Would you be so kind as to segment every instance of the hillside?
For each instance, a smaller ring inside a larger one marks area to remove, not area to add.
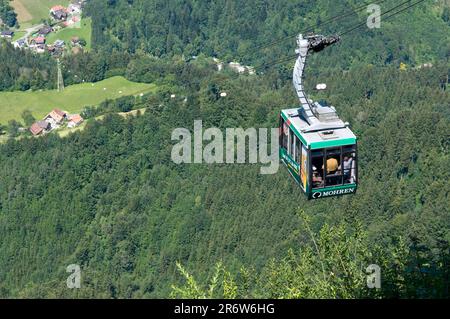
[[[54,108],[62,109],[71,113],[79,113],[87,106],[95,106],[108,99],[114,99],[125,96],[132,95],[137,95],[141,93],[147,93],[155,89],[155,85],[131,82],[121,77],[113,77],[96,83],[87,83],[74,85],[66,87],[62,93],[55,90],[27,92],[0,92],[0,107],[1,111],[0,118],[0,124],[6,124],[11,120],[20,121],[22,112],[28,110],[32,113],[35,118],[42,118]]]
[[[369,245],[396,246],[400,237],[405,239],[410,250],[405,261],[406,267],[397,271],[409,285],[397,287],[395,282],[386,283],[385,296],[441,296],[446,294],[444,279],[447,274],[449,229],[448,206],[448,132],[450,128],[449,96],[434,79],[439,70],[429,70],[402,72],[394,69],[364,69],[330,78],[330,100],[335,102],[344,118],[350,120],[360,138],[361,184],[358,195],[308,203],[283,167],[276,175],[260,176],[257,166],[239,165],[175,165],[170,160],[172,130],[177,127],[191,127],[194,119],[203,118],[206,127],[212,125],[272,126],[280,109],[292,104],[290,83],[278,90],[271,89],[270,78],[226,78],[213,74],[200,78],[182,76],[199,72],[186,68],[178,70],[191,90],[198,85],[188,106],[178,102],[167,102],[159,109],[149,104],[150,109],[138,118],[126,120],[119,117],[107,117],[101,123],[91,124],[83,131],[64,139],[55,136],[9,143],[1,147],[0,190],[1,215],[0,220],[1,243],[0,268],[9,270],[0,274],[1,291],[4,296],[40,297],[65,296],[70,292],[64,288],[65,265],[76,262],[82,264],[86,277],[86,288],[78,293],[78,297],[167,297],[172,284],[181,281],[174,264],[179,261],[201,278],[212,272],[215,264],[221,260],[233,271],[244,265],[258,273],[271,257],[283,257],[289,248],[298,249],[306,239],[295,234],[300,222],[295,217],[297,205],[309,215],[315,230],[324,224],[361,222],[368,233]],[[211,99],[208,89],[212,82],[231,92],[227,101]],[[374,94],[369,101],[364,94],[372,87]]]
[[[96,48],[118,49],[134,52],[141,48],[157,56],[180,54],[188,56],[203,54],[216,57],[228,61],[236,60],[249,64],[256,65],[269,62],[294,53],[295,40],[277,42],[277,40],[313,28],[314,32],[339,33],[367,20],[368,15],[365,10],[349,15],[347,13],[353,8],[361,7],[364,1],[349,0],[343,1],[315,0],[291,1],[287,0],[275,1],[256,0],[244,2],[236,0],[215,0],[211,1],[195,0],[180,1],[151,0],[90,1],[85,11],[94,21],[93,37]],[[404,14],[393,19],[381,20],[383,28],[371,30],[364,28],[345,36],[345,40],[327,60],[327,66],[336,66],[347,69],[350,65],[370,63],[380,65],[403,62],[415,64],[429,62],[448,57],[450,50],[449,25],[444,19],[444,8],[450,6],[447,1],[426,1]],[[381,12],[387,11],[404,1],[387,0],[381,2]],[[334,20],[330,23],[325,23],[328,19],[346,13],[345,19]],[[275,42],[277,45],[266,46]]]

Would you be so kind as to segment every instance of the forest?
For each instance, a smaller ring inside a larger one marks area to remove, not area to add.
[[[10,5],[10,1],[8,0],[0,0],[0,21],[1,19],[0,26],[1,29],[1,22],[7,26],[10,27],[14,27],[18,26],[17,15],[14,10]]]
[[[0,297],[33,298],[366,298],[449,298],[450,187],[449,180],[450,145],[449,40],[448,11],[441,2],[423,5],[374,31],[359,31],[343,39],[342,43],[310,58],[306,80],[310,92],[317,83],[327,83],[328,89],[313,96],[333,103],[344,120],[349,122],[359,141],[360,185],[356,195],[309,202],[284,168],[274,175],[259,175],[259,165],[175,165],[171,160],[171,131],[180,127],[192,130],[194,120],[202,119],[204,127],[277,127],[280,110],[299,104],[291,83],[293,60],[263,68],[257,75],[239,74],[227,69],[219,72],[211,57],[260,65],[290,54],[295,42],[258,51],[253,47],[296,32],[304,25],[314,24],[354,5],[358,1],[274,1],[270,0],[238,1],[90,0],[86,10],[93,20],[93,52],[64,58],[64,76],[70,84],[79,81],[78,73],[93,82],[117,74],[134,81],[157,83],[161,89],[138,100],[105,101],[98,111],[92,107],[90,117],[105,113],[103,120],[91,120],[83,131],[61,138],[53,134],[40,138],[9,139],[0,150]],[[70,290],[66,288],[66,266],[79,263],[82,270],[82,289]],[[382,270],[382,288],[374,291],[366,288],[366,266],[378,263]],[[117,115],[117,109],[145,108],[146,112],[126,119]],[[24,54],[23,66],[43,63],[41,69],[54,62]],[[4,88],[13,89],[20,74],[15,73]],[[12,61],[12,49],[5,46],[2,53]],[[341,30],[355,23],[347,20]]]

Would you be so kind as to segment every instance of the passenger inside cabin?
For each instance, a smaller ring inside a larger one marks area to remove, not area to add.
[[[323,187],[323,178],[316,167],[314,165],[313,168],[313,174],[312,176],[313,188],[318,188]]]
[[[327,160],[327,174],[334,174],[338,171],[339,167],[339,163],[337,159],[333,157],[332,157],[328,159]]]
[[[344,175],[344,179],[345,183],[353,183],[354,178],[352,173],[353,165],[353,157],[348,156],[344,156],[343,165]]]
[[[340,169],[340,154],[339,154],[335,151],[330,151],[328,152],[332,153],[327,155],[326,166],[326,186],[332,186],[342,184],[342,175]]]

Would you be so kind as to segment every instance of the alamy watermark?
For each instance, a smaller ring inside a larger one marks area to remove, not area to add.
[[[370,289],[381,289],[381,267],[375,264],[371,264],[373,265],[369,265],[366,269],[367,277],[367,287]]]
[[[370,13],[370,14],[367,20],[367,25],[369,29],[381,28],[381,8],[379,5],[375,4],[370,4],[367,9],[367,12]]]
[[[66,268],[66,272],[71,274],[67,277],[66,284],[68,289],[80,289],[81,287],[81,268],[80,266],[75,264],[71,264]]]
[[[255,164],[259,163],[263,164],[259,171],[264,175],[277,173],[279,168],[279,128],[274,128],[270,129],[270,144],[268,139],[269,129],[265,128],[256,129],[254,128],[249,128],[245,130],[242,128],[227,128],[224,133],[218,128],[213,128],[203,129],[203,124],[201,120],[195,120],[194,127],[193,137],[189,130],[184,128],[177,128],[172,133],[172,141],[179,142],[173,146],[171,156],[173,162],[177,164],[200,164],[204,163],[209,164]]]

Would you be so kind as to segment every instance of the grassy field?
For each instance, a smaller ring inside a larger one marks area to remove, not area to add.
[[[94,106],[107,99],[115,99],[122,96],[135,95],[150,92],[156,90],[156,86],[152,84],[137,83],[131,82],[122,77],[113,77],[97,83],[88,83],[70,86],[66,88],[62,93],[55,90],[49,91],[21,92],[0,92],[0,124],[6,124],[10,120],[22,121],[21,115],[24,110],[30,110],[35,118],[41,119],[53,109],[58,108],[71,113],[80,113],[86,105]]]
[[[16,31],[14,34],[14,36],[11,41],[16,41],[24,36],[25,36],[26,32],[24,31]]]
[[[18,15],[18,19],[20,24],[26,22],[34,24],[39,22],[43,19],[49,18],[49,9],[56,5],[60,5],[67,6],[70,4],[70,0],[13,0],[11,3],[15,10]]]
[[[57,40],[64,40],[66,44],[69,44],[72,38],[76,36],[83,39],[87,41],[86,49],[89,50],[91,45],[91,18],[81,19],[81,23],[76,27],[70,27],[59,30],[61,31],[51,33],[47,39],[47,44],[53,44]]]

